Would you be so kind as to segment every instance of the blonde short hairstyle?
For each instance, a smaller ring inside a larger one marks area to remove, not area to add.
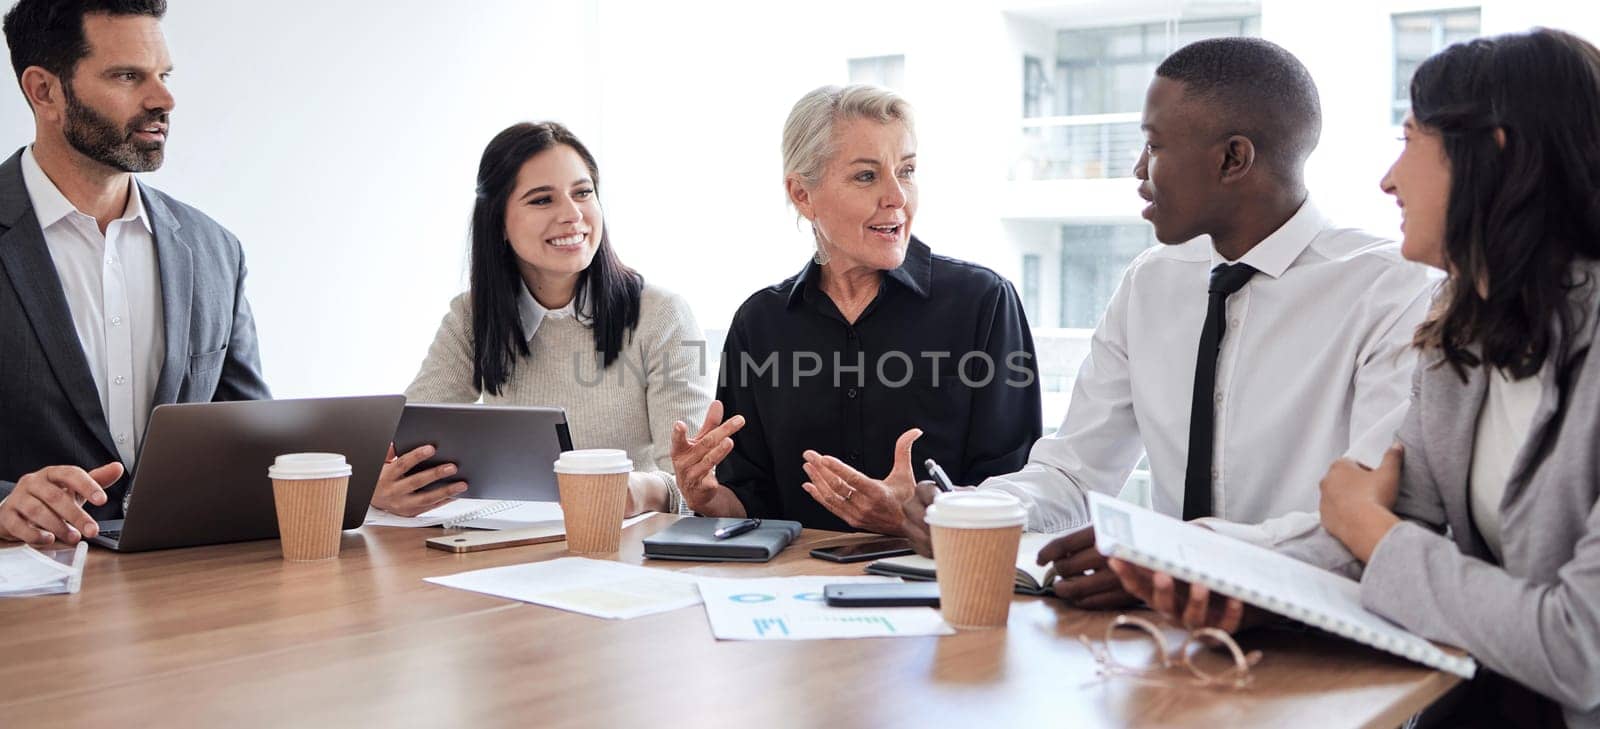
[[[817,183],[828,160],[833,154],[833,133],[837,122],[853,119],[867,119],[882,123],[901,122],[914,137],[912,110],[908,102],[892,90],[864,83],[845,86],[823,86],[804,95],[793,107],[784,126],[782,145],[784,180],[798,176],[808,187]]]

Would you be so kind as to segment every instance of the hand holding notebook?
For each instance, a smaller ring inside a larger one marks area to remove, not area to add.
[[[1474,675],[1477,666],[1470,657],[1454,655],[1362,608],[1357,582],[1279,553],[1097,493],[1090,493],[1090,509],[1100,551],[1110,557],[1163,573],[1329,632],[1468,679]]]

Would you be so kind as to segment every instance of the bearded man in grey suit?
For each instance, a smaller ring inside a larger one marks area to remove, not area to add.
[[[21,0],[4,17],[4,31],[21,88],[36,121],[36,139],[0,165],[0,498],[0,539],[38,544],[73,543],[99,533],[97,519],[119,519],[150,411],[159,404],[269,398],[261,372],[253,321],[244,293],[245,263],[239,241],[209,217],[136,180],[134,173],[154,171],[162,165],[174,100],[166,84],[172,67],[160,25],[165,0]]]

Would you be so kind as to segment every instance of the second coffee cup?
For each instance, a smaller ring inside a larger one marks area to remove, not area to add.
[[[268,476],[272,482],[283,557],[289,561],[315,561],[338,557],[349,479],[353,471],[343,455],[332,453],[295,453],[279,455],[268,469]]]
[[[632,470],[632,464],[625,451],[613,449],[588,449],[563,452],[554,464],[569,551],[579,553],[604,553],[617,551],[620,545],[621,527],[625,515],[628,490],[628,477]]]
[[[925,518],[931,532],[942,613],[946,621],[959,628],[981,628],[1000,627],[1006,624],[1015,581],[1015,565],[1027,512],[1018,499],[1004,492],[981,490],[940,494],[927,510]]]

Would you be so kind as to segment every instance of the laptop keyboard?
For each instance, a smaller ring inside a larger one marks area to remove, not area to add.
[[[117,530],[103,530],[98,533],[100,537],[112,540],[116,540],[120,539],[121,529]]]

